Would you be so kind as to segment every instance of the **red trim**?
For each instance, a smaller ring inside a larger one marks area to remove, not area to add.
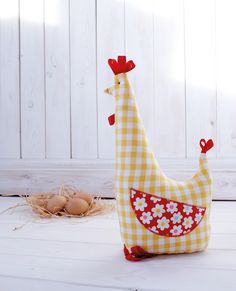
[[[209,139],[207,142],[206,140],[202,138],[199,143],[202,150],[201,153],[205,153],[211,149],[212,147],[213,149],[214,143],[212,139]]]
[[[156,254],[153,254],[149,253],[142,248],[143,247],[137,246],[131,247],[131,252],[129,252],[129,251],[125,245],[124,243],[124,253],[126,260],[131,261],[139,261],[156,256]]]
[[[122,73],[126,73],[132,70],[135,66],[134,62],[131,60],[127,62],[126,61],[126,56],[118,56],[117,61],[114,59],[109,59],[108,62],[109,65],[115,75]]]

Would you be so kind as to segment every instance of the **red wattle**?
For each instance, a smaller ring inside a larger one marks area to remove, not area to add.
[[[114,125],[115,121],[115,114],[113,114],[109,116],[108,119],[110,126]]]

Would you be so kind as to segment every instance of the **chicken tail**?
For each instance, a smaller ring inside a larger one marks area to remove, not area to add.
[[[201,153],[207,153],[207,151],[208,151],[212,148],[214,147],[214,143],[212,139],[209,139],[207,142],[206,140],[202,138],[199,143],[200,143],[200,146],[202,150]]]

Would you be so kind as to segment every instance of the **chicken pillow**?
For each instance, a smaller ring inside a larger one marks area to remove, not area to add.
[[[184,182],[171,179],[164,174],[150,148],[134,94],[126,73],[135,67],[133,61],[126,62],[126,56],[119,56],[117,61],[113,59],[107,60],[114,74],[115,84],[104,91],[114,96],[116,104],[115,113],[108,118],[110,125],[116,124],[116,168],[115,189],[121,234],[124,244],[124,252],[126,260],[137,261],[160,254],[190,253],[203,250],[207,247],[209,239],[210,229],[209,219],[211,203],[211,186],[212,182],[208,167],[206,152],[213,147],[213,141],[201,139],[200,146],[202,150],[199,159],[199,169],[195,175]]]

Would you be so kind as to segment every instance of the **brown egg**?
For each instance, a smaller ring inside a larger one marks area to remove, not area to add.
[[[46,207],[49,212],[53,213],[53,214],[58,212],[62,210],[65,207],[67,200],[64,196],[56,195],[55,196],[49,199],[47,205],[47,207]]]
[[[90,195],[86,193],[82,192],[78,192],[72,197],[80,198],[84,200],[90,205],[92,203],[93,199],[94,198]]]
[[[72,215],[79,215],[84,213],[88,210],[89,206],[89,205],[84,199],[78,198],[70,198],[68,202],[66,203],[65,208],[68,213]]]

